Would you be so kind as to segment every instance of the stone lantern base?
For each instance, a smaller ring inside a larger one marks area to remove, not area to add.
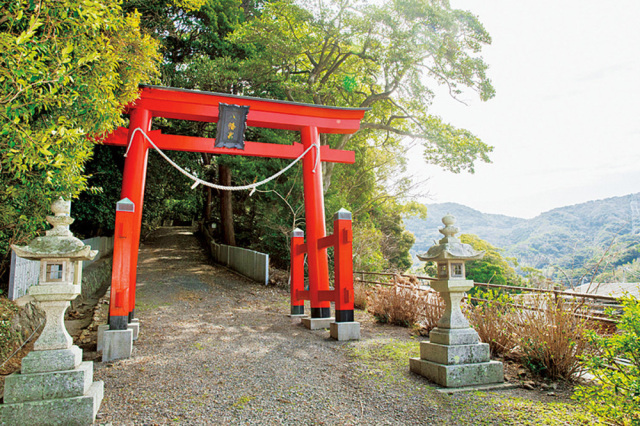
[[[410,358],[410,370],[425,377],[436,384],[449,388],[480,385],[499,384],[504,383],[503,366],[501,362],[490,360],[489,344],[480,343],[477,333],[472,328],[460,329],[448,329],[436,328],[430,332],[430,342],[421,342],[420,351],[420,358]]]
[[[36,351],[29,353],[23,360],[21,372],[13,374],[5,378],[4,404],[0,405],[0,425],[50,425],[54,424],[75,425],[89,425],[93,423],[103,397],[103,381],[93,382],[93,362],[81,362],[82,352],[76,345],[67,349]]]

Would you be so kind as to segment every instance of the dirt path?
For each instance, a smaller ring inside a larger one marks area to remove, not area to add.
[[[141,246],[138,274],[137,315],[141,324],[140,338],[135,344],[132,358],[110,364],[95,362],[95,380],[105,380],[105,396],[98,418],[98,424],[332,424],[418,425],[447,424],[574,424],[568,417],[544,423],[534,414],[538,408],[527,399],[557,401],[556,397],[547,397],[520,389],[490,393],[443,394],[435,391],[427,381],[408,372],[408,356],[417,356],[418,344],[406,329],[374,324],[366,313],[358,312],[356,317],[362,324],[362,339],[357,342],[339,342],[329,339],[327,331],[310,331],[286,318],[289,309],[287,291],[256,284],[211,263],[189,228],[162,228]],[[572,405],[563,404],[564,413],[573,411]],[[523,412],[522,421],[513,415]]]

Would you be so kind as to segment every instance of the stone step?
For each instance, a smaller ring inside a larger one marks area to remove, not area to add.
[[[485,343],[479,343],[467,345],[456,345],[452,346],[426,342],[421,342],[420,349],[420,358],[426,360],[441,364],[451,365],[464,364],[470,364],[486,362],[490,361],[490,352],[489,345]]]
[[[494,361],[472,364],[446,365],[440,364],[417,358],[410,358],[410,370],[425,377],[429,380],[444,387],[459,387],[497,383],[503,383],[504,379],[503,366],[501,362]]]
[[[82,362],[76,369],[42,373],[23,374],[25,373],[15,373],[5,378],[4,404],[9,404],[63,398],[75,397],[84,395],[89,389],[93,380],[93,362]]]
[[[13,426],[24,425],[45,425],[84,426],[93,424],[102,400],[104,391],[104,385],[102,381],[92,383],[86,394],[77,397],[52,399],[40,401],[33,401],[10,404],[0,404],[0,424]]]

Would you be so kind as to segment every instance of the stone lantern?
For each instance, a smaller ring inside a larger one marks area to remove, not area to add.
[[[82,350],[75,346],[65,327],[64,314],[70,304],[81,292],[82,260],[92,260],[97,253],[70,233],[69,226],[74,220],[70,217],[70,202],[60,198],[51,205],[54,216],[47,216],[47,221],[53,226],[44,236],[36,238],[27,246],[11,246],[17,256],[40,261],[39,284],[30,286],[28,293],[45,313],[45,326],[32,351],[22,361],[21,372],[10,375],[5,380],[4,404],[0,405],[0,424],[91,424],[95,418],[103,396],[103,382],[93,382],[93,362],[82,362]]]
[[[427,253],[417,256],[421,261],[434,261],[437,265],[437,280],[431,282],[431,287],[439,293],[445,303],[445,311],[436,328],[430,332],[430,342],[421,342],[420,358],[411,358],[410,363],[410,370],[444,387],[461,387],[475,385],[487,385],[503,383],[503,363],[490,360],[488,343],[480,343],[477,332],[471,328],[461,309],[460,304],[465,292],[473,288],[473,281],[465,278],[465,261],[480,259],[484,256],[484,252],[477,252],[470,245],[461,243],[455,235],[459,231],[455,225],[455,218],[447,214],[442,220],[445,227],[439,230],[444,236],[437,245],[430,248]]]

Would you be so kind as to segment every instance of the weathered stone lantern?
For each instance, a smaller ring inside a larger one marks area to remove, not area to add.
[[[40,275],[39,284],[30,286],[28,293],[45,313],[46,319],[45,326],[32,351],[22,361],[21,372],[10,375],[5,380],[4,404],[0,405],[0,424],[92,424],[103,397],[103,382],[93,382],[93,362],[82,362],[82,350],[75,346],[65,327],[64,314],[70,304],[81,292],[82,260],[92,260],[97,253],[70,233],[69,226],[74,220],[70,217],[70,202],[60,198],[51,205],[54,216],[48,216],[47,220],[53,227],[44,236],[36,238],[27,246],[11,246],[17,256],[40,261]]]
[[[465,278],[465,261],[480,259],[484,256],[484,252],[477,252],[470,245],[461,243],[454,235],[459,231],[455,225],[455,218],[448,214],[441,220],[446,226],[438,231],[444,235],[437,245],[430,248],[427,253],[417,256],[421,261],[435,261],[437,265],[437,280],[431,282],[431,287],[439,293],[445,303],[445,311],[436,328],[430,332],[430,342],[421,342],[420,358],[411,358],[410,363],[410,370],[444,387],[461,387],[475,385],[485,385],[503,383],[503,363],[490,361],[489,344],[480,343],[477,332],[471,328],[461,309],[460,304],[465,292],[473,288],[473,281]]]

